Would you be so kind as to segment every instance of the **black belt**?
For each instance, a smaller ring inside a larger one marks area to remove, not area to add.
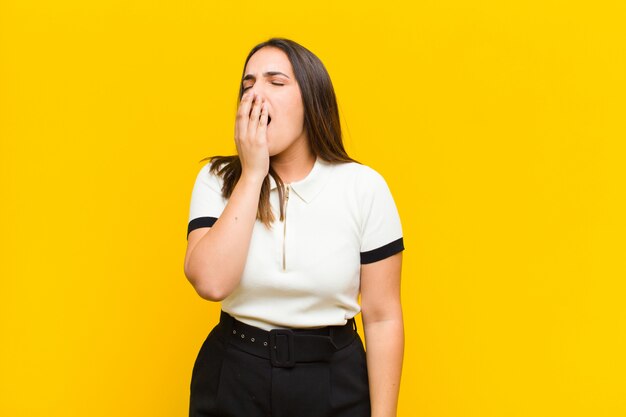
[[[222,311],[220,317],[220,329],[224,338],[241,350],[265,359],[269,359],[274,367],[292,367],[299,362],[305,362],[328,361],[336,351],[349,345],[357,336],[355,319],[349,319],[346,325],[340,326],[331,326],[315,329],[275,329],[268,331],[243,323]]]

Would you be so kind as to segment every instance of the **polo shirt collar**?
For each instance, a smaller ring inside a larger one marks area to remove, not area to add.
[[[290,182],[290,187],[302,200],[308,203],[320,192],[322,188],[329,178],[329,175],[335,164],[322,160],[318,155],[312,169],[306,177],[298,181]],[[271,191],[277,188],[276,182],[270,174]]]

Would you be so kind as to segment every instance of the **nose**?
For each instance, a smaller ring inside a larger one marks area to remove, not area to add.
[[[263,101],[265,97],[264,96],[262,93],[263,92],[255,91],[254,92],[256,95],[256,101],[260,101],[259,102]]]
[[[247,91],[256,95],[258,99],[265,99],[265,92],[261,82],[256,82],[255,84],[250,87]]]

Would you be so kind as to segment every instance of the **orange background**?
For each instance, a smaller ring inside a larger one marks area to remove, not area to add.
[[[183,416],[187,414],[190,373],[200,345],[217,319],[219,305],[200,299],[182,274],[188,211],[193,182],[205,155],[234,153],[233,133],[238,84],[246,54],[253,45],[275,35],[291,38],[314,51],[328,68],[337,92],[347,148],[350,155],[380,171],[389,183],[402,218],[405,241],[403,291],[407,340],[399,415],[429,417],[626,416],[625,193],[626,4],[622,1],[553,1],[337,2],[293,3],[233,2],[69,1],[0,0],[0,338],[0,415],[9,417],[54,416]]]

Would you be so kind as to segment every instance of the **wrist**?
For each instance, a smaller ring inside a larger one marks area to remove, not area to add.
[[[258,175],[252,174],[242,173],[240,177],[239,182],[251,186],[255,186],[259,188],[260,188],[265,178],[265,176],[262,177]]]

